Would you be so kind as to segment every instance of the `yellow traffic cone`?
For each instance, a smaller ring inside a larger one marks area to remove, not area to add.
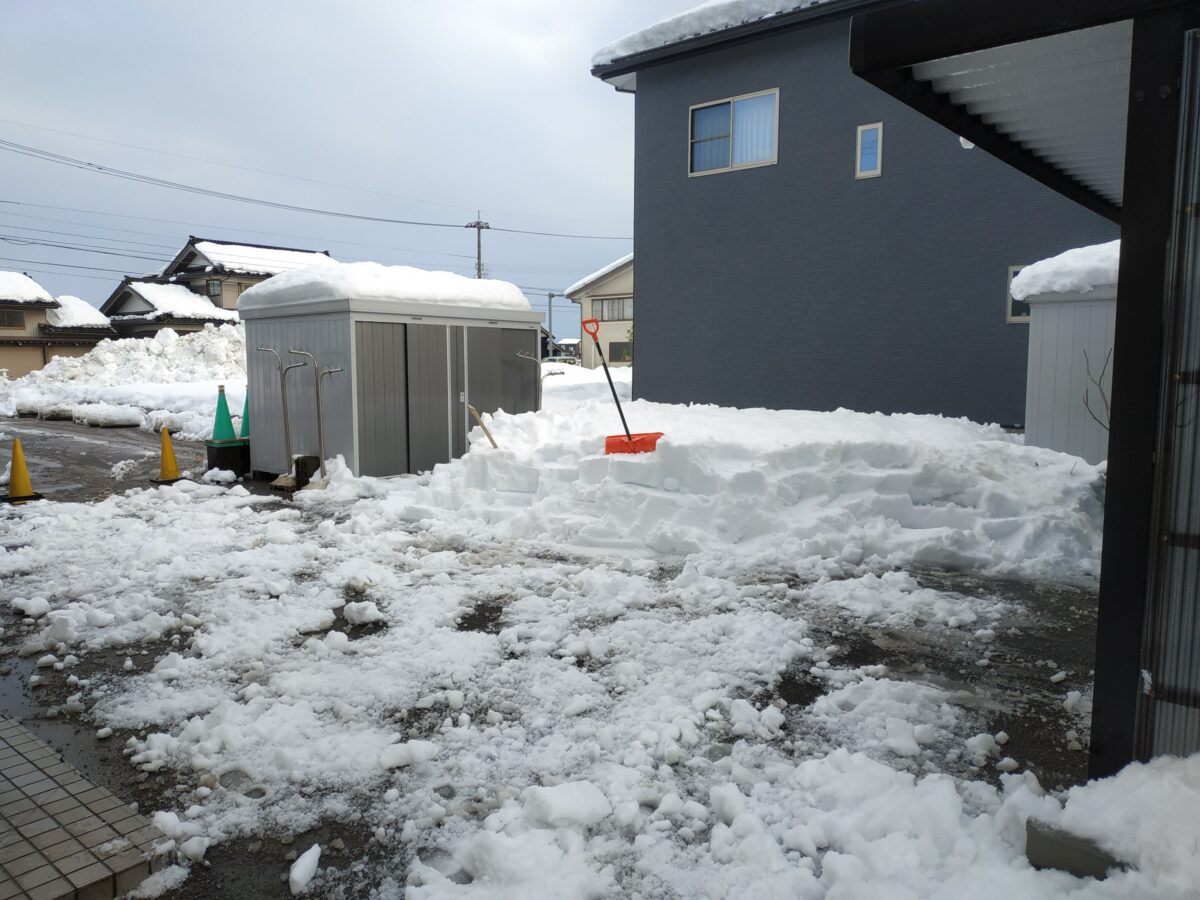
[[[150,480],[155,484],[170,485],[182,479],[176,460],[171,439],[168,429],[164,426],[160,429],[161,439],[161,453],[160,474],[159,478]]]
[[[31,500],[42,499],[42,495],[33,492],[27,466],[20,439],[13,439],[10,473],[9,492],[6,496],[0,498],[0,502],[18,504]]]

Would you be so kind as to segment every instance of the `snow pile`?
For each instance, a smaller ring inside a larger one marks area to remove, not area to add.
[[[630,34],[597,51],[592,58],[593,66],[602,66],[624,57],[660,48],[692,38],[724,30],[823,3],[830,0],[711,0],[705,3]]]
[[[1012,294],[1015,299],[1024,301],[1027,297],[1049,293],[1088,293],[1099,287],[1117,284],[1120,250],[1120,239],[1106,243],[1068,250],[1059,255],[1027,266],[1012,280]]]
[[[248,310],[277,303],[330,298],[410,301],[424,303],[527,311],[531,308],[523,293],[512,283],[488,279],[474,279],[448,272],[430,271],[407,266],[387,266],[372,262],[340,263],[332,262],[328,265],[290,271],[272,277],[245,291],[238,300],[238,310]]]
[[[547,363],[542,365],[543,409],[566,412],[581,401],[611,399],[611,392],[602,368],[591,369],[567,363]],[[610,371],[619,397],[623,403],[631,399],[633,367],[612,367]]]
[[[95,307],[80,298],[69,295],[64,295],[56,298],[60,308],[47,310],[47,320],[50,325],[59,328],[109,328],[109,319]]]
[[[117,316],[113,318],[154,318],[167,316],[179,319],[209,319],[236,322],[238,318],[236,312],[217,307],[208,298],[198,294],[181,284],[134,281],[126,285],[155,309],[153,313],[136,313],[128,315]]]
[[[193,247],[214,265],[231,272],[260,275],[273,275],[282,272],[312,266],[326,266],[334,264],[334,260],[323,252],[269,248],[199,240],[192,243]]]
[[[23,273],[8,271],[0,271],[0,300],[12,302],[53,302],[52,296],[31,278]]]
[[[97,425],[133,425],[152,430],[164,425],[184,439],[203,439],[210,436],[215,410],[218,385],[225,384],[230,409],[239,412],[244,402],[246,374],[244,330],[239,326],[209,324],[202,331],[181,335],[166,327],[153,337],[103,340],[81,358],[56,357],[42,369],[12,381],[0,382],[0,416],[28,413],[69,418]]]
[[[633,260],[634,254],[629,253],[574,283],[563,292],[568,297],[575,292],[610,273]],[[575,339],[574,343],[578,343],[578,339]]]

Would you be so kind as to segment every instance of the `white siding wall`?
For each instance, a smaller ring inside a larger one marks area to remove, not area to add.
[[[1030,298],[1031,313],[1026,404],[1026,444],[1072,453],[1096,464],[1107,457],[1108,432],[1088,414],[1083,397],[1087,391],[1091,410],[1104,420],[1103,402],[1096,386],[1090,382],[1084,351],[1090,361],[1091,374],[1099,379],[1107,356],[1114,346],[1115,294],[1112,288],[1085,294],[1044,295]],[[1111,375],[1114,363],[1110,361],[1101,381],[1105,395],[1111,398]]]

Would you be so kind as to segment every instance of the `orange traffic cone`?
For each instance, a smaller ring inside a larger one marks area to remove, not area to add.
[[[160,475],[158,479],[151,479],[152,483],[162,485],[170,485],[182,479],[176,460],[170,435],[168,430],[165,426],[160,429],[161,439],[161,452]]]
[[[21,443],[19,439],[13,438],[10,472],[9,491],[7,495],[0,498],[0,502],[19,504],[31,500],[43,499],[42,495],[33,492]]]

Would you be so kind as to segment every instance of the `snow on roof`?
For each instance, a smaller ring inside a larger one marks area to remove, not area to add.
[[[711,0],[705,3],[627,35],[597,51],[591,60],[594,66],[606,65],[618,59],[639,53],[657,49],[689,39],[729,29],[755,21],[826,3],[831,0]]]
[[[248,274],[274,275],[283,272],[311,266],[327,266],[335,262],[324,252],[259,247],[250,245],[230,244],[201,240],[193,242],[193,247],[214,265],[230,271]]]
[[[585,288],[593,282],[598,280],[633,260],[634,253],[630,253],[614,261],[573,284],[564,291],[564,294],[568,296]]]
[[[294,270],[274,276],[246,290],[238,300],[239,309],[261,307],[279,303],[326,298],[410,301],[424,303],[527,311],[531,308],[523,293],[513,284],[498,280],[470,278],[450,272],[424,270],[407,266],[387,266],[372,262],[341,263],[330,261],[331,265]]]
[[[1034,295],[1052,293],[1088,293],[1101,286],[1115,285],[1117,281],[1120,249],[1120,239],[1106,243],[1068,250],[1054,257],[1027,266],[1012,280],[1012,294],[1015,299],[1022,300]]]
[[[581,338],[560,338],[556,342],[562,346],[573,346],[581,342]]]
[[[206,319],[232,321],[238,320],[236,312],[219,308],[214,305],[206,298],[197,294],[180,284],[162,284],[150,282],[132,281],[126,286],[154,308],[155,313],[150,315],[163,315],[181,319]]]
[[[28,276],[22,273],[10,271],[0,271],[0,300],[8,302],[54,302],[50,294]]]
[[[66,295],[56,298],[60,308],[47,310],[47,320],[51,326],[59,328],[110,328],[109,319],[95,307],[78,297]]]

